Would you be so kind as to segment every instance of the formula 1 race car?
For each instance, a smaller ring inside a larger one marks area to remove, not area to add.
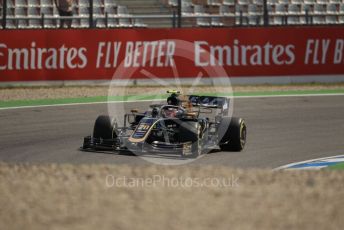
[[[245,122],[242,118],[228,117],[230,99],[225,97],[187,95],[181,100],[179,91],[167,91],[170,95],[167,99],[167,103],[151,105],[149,110],[144,112],[140,112],[136,109],[132,109],[131,112],[124,115],[124,125],[120,127],[114,118],[107,115],[102,115],[97,118],[95,122],[92,136],[85,137],[81,149],[87,151],[107,150],[110,151],[129,151],[139,155],[147,153],[170,153],[179,154],[183,157],[195,158],[208,150],[217,149],[225,151],[242,151],[246,142],[246,134],[247,130]]]

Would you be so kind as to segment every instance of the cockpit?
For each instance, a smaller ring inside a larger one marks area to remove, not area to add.
[[[161,107],[160,114],[161,112],[161,117],[166,118],[172,118],[179,117],[186,112],[185,111],[182,107],[167,105],[169,106],[165,106]]]

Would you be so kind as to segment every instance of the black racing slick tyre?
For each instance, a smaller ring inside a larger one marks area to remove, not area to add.
[[[236,151],[238,152],[243,150],[245,146],[246,142],[247,127],[246,126],[244,119],[240,118],[232,117],[234,118],[227,117],[223,117],[220,123],[219,127],[220,139],[221,137],[220,144],[219,144],[222,151]]]
[[[112,139],[116,137],[116,133],[114,131],[114,126],[113,122],[109,116],[105,115],[100,115],[96,120],[94,125],[93,134],[93,138]]]

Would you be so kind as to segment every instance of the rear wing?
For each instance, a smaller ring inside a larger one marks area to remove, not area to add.
[[[225,97],[207,96],[201,96],[193,95],[189,95],[189,102],[191,102],[193,106],[195,106],[207,108],[215,108],[220,109],[223,111],[228,111],[229,107],[230,99]]]

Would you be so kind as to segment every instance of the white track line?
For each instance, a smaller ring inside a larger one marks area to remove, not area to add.
[[[287,97],[307,97],[324,96],[344,96],[344,93],[325,93],[321,94],[299,94],[281,95],[263,95],[241,96],[234,96],[235,99],[248,98],[270,98]]]
[[[158,101],[162,101],[165,99],[154,99],[150,100],[143,100],[125,101],[109,101],[93,102],[75,103],[60,104],[44,105],[23,106],[13,107],[6,107],[0,108],[0,110],[19,109],[31,108],[50,107],[56,107],[71,106],[86,105],[99,104],[116,103],[135,102],[145,102]]]
[[[21,109],[31,108],[52,107],[71,106],[88,105],[97,104],[114,103],[135,102],[143,102],[158,101],[162,101],[165,99],[154,99],[152,100],[143,100],[123,101],[110,101],[94,102],[74,103],[59,104],[43,105],[24,106],[12,107],[6,107],[0,108],[0,110]],[[263,95],[243,96],[235,96],[232,98],[236,99],[257,98],[269,98],[290,97],[305,97],[326,96],[344,96],[344,93],[337,93],[329,94],[323,93],[325,94],[300,94],[280,95]]]
[[[328,157],[318,158],[304,161],[296,162],[281,166],[274,169],[272,170],[280,170],[289,168],[295,165],[301,164],[308,163],[315,161],[319,161],[328,159],[340,157],[344,157],[344,155],[335,155],[337,156],[332,156]]]

